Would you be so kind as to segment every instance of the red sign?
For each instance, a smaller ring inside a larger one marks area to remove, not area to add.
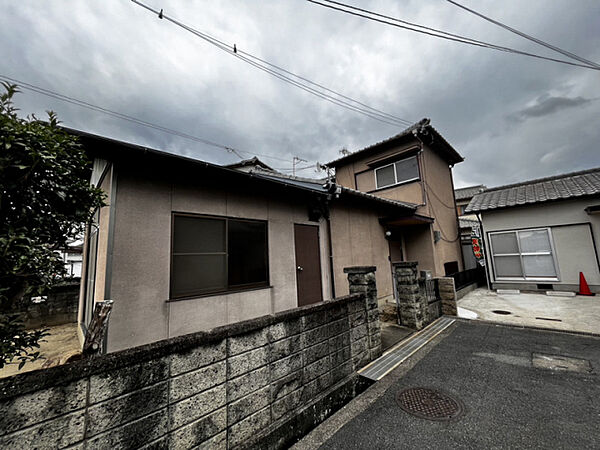
[[[479,238],[475,237],[472,237],[472,245],[474,256],[479,260],[483,258],[483,255],[481,249],[480,242]]]

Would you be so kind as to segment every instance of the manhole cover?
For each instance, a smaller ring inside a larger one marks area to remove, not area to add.
[[[461,403],[446,394],[436,390],[425,388],[409,388],[398,393],[396,399],[400,407],[406,412],[421,418],[439,421],[448,421],[459,417],[463,411],[463,407]]]
[[[511,313],[511,312],[503,310],[492,310],[492,313],[502,315],[510,315]]]

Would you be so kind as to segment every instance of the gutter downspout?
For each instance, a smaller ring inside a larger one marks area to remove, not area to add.
[[[489,292],[491,290],[490,283],[489,267],[490,261],[488,261],[488,256],[487,247],[484,230],[480,214],[478,212],[476,215],[480,226],[481,234],[481,241],[484,252],[485,270],[487,288]]]
[[[417,155],[419,160],[419,171],[420,179],[419,183],[421,187],[422,195],[422,202],[418,207],[427,206],[426,187],[425,188],[426,180],[425,165],[424,150],[424,142],[420,138],[416,132],[413,132],[413,136],[419,141],[419,145],[420,149]]]
[[[326,185],[328,194],[325,198],[325,218],[327,226],[327,234],[328,246],[331,294],[332,301],[336,297],[334,265],[333,251],[330,213],[331,209],[330,208],[333,198],[339,197],[341,191],[335,182],[332,182],[332,177],[328,174],[328,179]]]
[[[449,166],[450,175],[452,186],[453,199],[454,209],[454,213],[456,218],[456,222],[459,239],[458,238],[460,258],[461,257],[463,271],[466,271],[462,243],[462,236],[459,217],[458,212],[456,208],[456,200],[454,187],[453,174],[453,170],[454,164]]]
[[[330,282],[331,288],[331,300],[335,299],[336,295],[335,287],[334,266],[332,240],[331,225],[329,211],[329,206],[327,203],[328,213],[326,217],[327,229],[328,248],[329,256]]]

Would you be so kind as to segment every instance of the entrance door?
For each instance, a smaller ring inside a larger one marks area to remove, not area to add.
[[[297,287],[298,306],[302,306],[322,301],[322,290],[319,239],[319,226],[295,224],[294,227],[295,251],[296,263]]]

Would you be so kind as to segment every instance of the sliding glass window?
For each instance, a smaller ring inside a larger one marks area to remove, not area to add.
[[[268,284],[267,233],[267,223],[263,221],[174,214],[173,221],[171,286],[171,298],[179,298],[216,292],[223,292]]]
[[[505,232],[489,233],[494,271],[496,279],[541,280],[558,280],[558,275],[552,245],[550,229],[543,228],[541,229],[519,230]]]
[[[376,188],[378,189],[398,184],[419,180],[420,177],[419,172],[418,160],[416,156],[412,156],[395,162],[391,164],[375,169]]]

